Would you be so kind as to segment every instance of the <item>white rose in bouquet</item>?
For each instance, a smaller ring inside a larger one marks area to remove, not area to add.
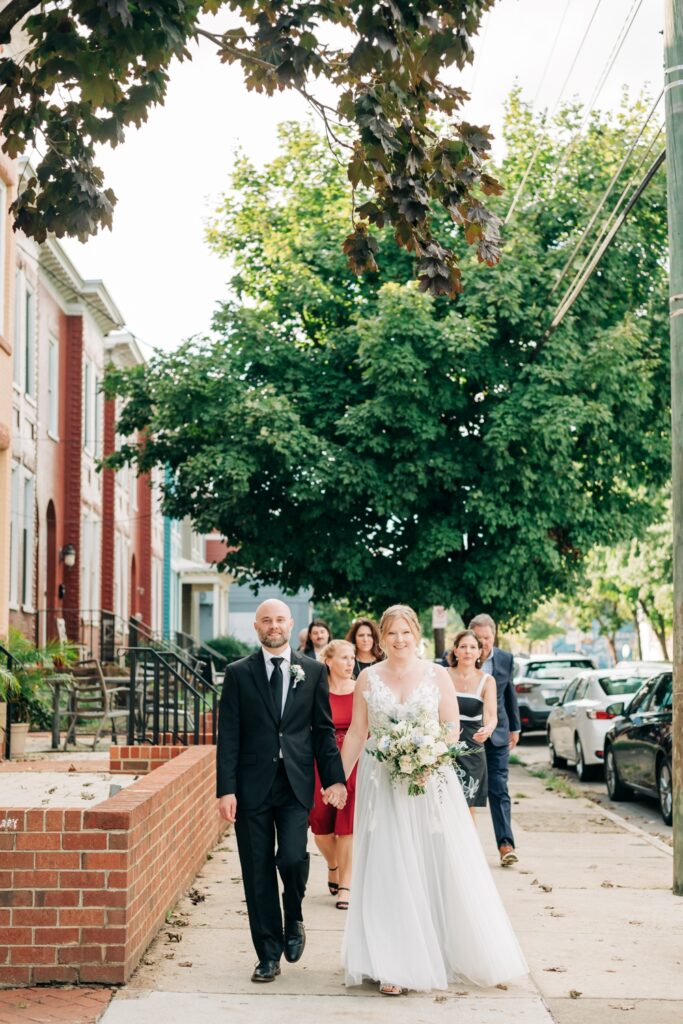
[[[446,743],[440,740],[435,743],[433,748],[433,752],[436,757],[440,757],[448,752],[448,747]]]
[[[435,755],[426,745],[418,752],[418,761],[420,765],[429,766],[434,764],[437,759]]]
[[[405,755],[400,758],[399,765],[400,771],[405,774],[411,774],[413,770],[413,766],[412,759],[409,755]]]

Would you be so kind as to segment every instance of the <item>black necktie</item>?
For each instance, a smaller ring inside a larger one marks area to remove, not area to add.
[[[280,720],[282,712],[283,676],[281,666],[284,659],[281,657],[275,657],[271,659],[273,667],[270,680],[271,691],[276,713],[278,720]]]

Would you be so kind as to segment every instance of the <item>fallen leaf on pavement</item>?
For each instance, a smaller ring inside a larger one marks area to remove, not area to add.
[[[173,942],[178,943],[182,940],[182,934],[175,932],[167,932],[166,934],[169,942]]]
[[[508,985],[503,983],[500,983],[496,985],[496,989],[497,988],[501,990],[506,991],[508,990]]]
[[[606,880],[601,883],[601,887],[606,888],[610,888],[614,887],[614,883],[608,880]]]
[[[553,888],[551,885],[542,884],[540,887],[543,892],[551,892]]]
[[[183,967],[192,967],[193,963],[190,961],[182,961],[184,962],[179,962],[178,966]]]
[[[567,969],[563,967],[554,966],[543,969],[545,972],[558,973],[566,973]]]
[[[552,912],[551,910],[550,916],[554,918],[561,918],[565,916],[563,913],[559,912],[553,910]]]
[[[570,998],[575,999],[579,998],[582,994],[583,993],[577,990],[573,989],[569,991],[569,994]]]
[[[437,1003],[441,1003],[446,1001],[447,997],[443,995],[437,995],[433,1000]]]

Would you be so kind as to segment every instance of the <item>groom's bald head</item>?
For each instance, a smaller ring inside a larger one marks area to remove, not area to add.
[[[278,599],[269,599],[262,602],[256,609],[254,627],[260,642],[266,648],[270,650],[278,650],[286,646],[289,642],[293,626],[291,611],[286,603]]]

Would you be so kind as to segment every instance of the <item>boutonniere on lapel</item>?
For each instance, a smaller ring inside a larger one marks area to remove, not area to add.
[[[290,678],[292,682],[292,688],[295,690],[299,682],[305,679],[305,671],[300,665],[292,664],[290,666]]]

